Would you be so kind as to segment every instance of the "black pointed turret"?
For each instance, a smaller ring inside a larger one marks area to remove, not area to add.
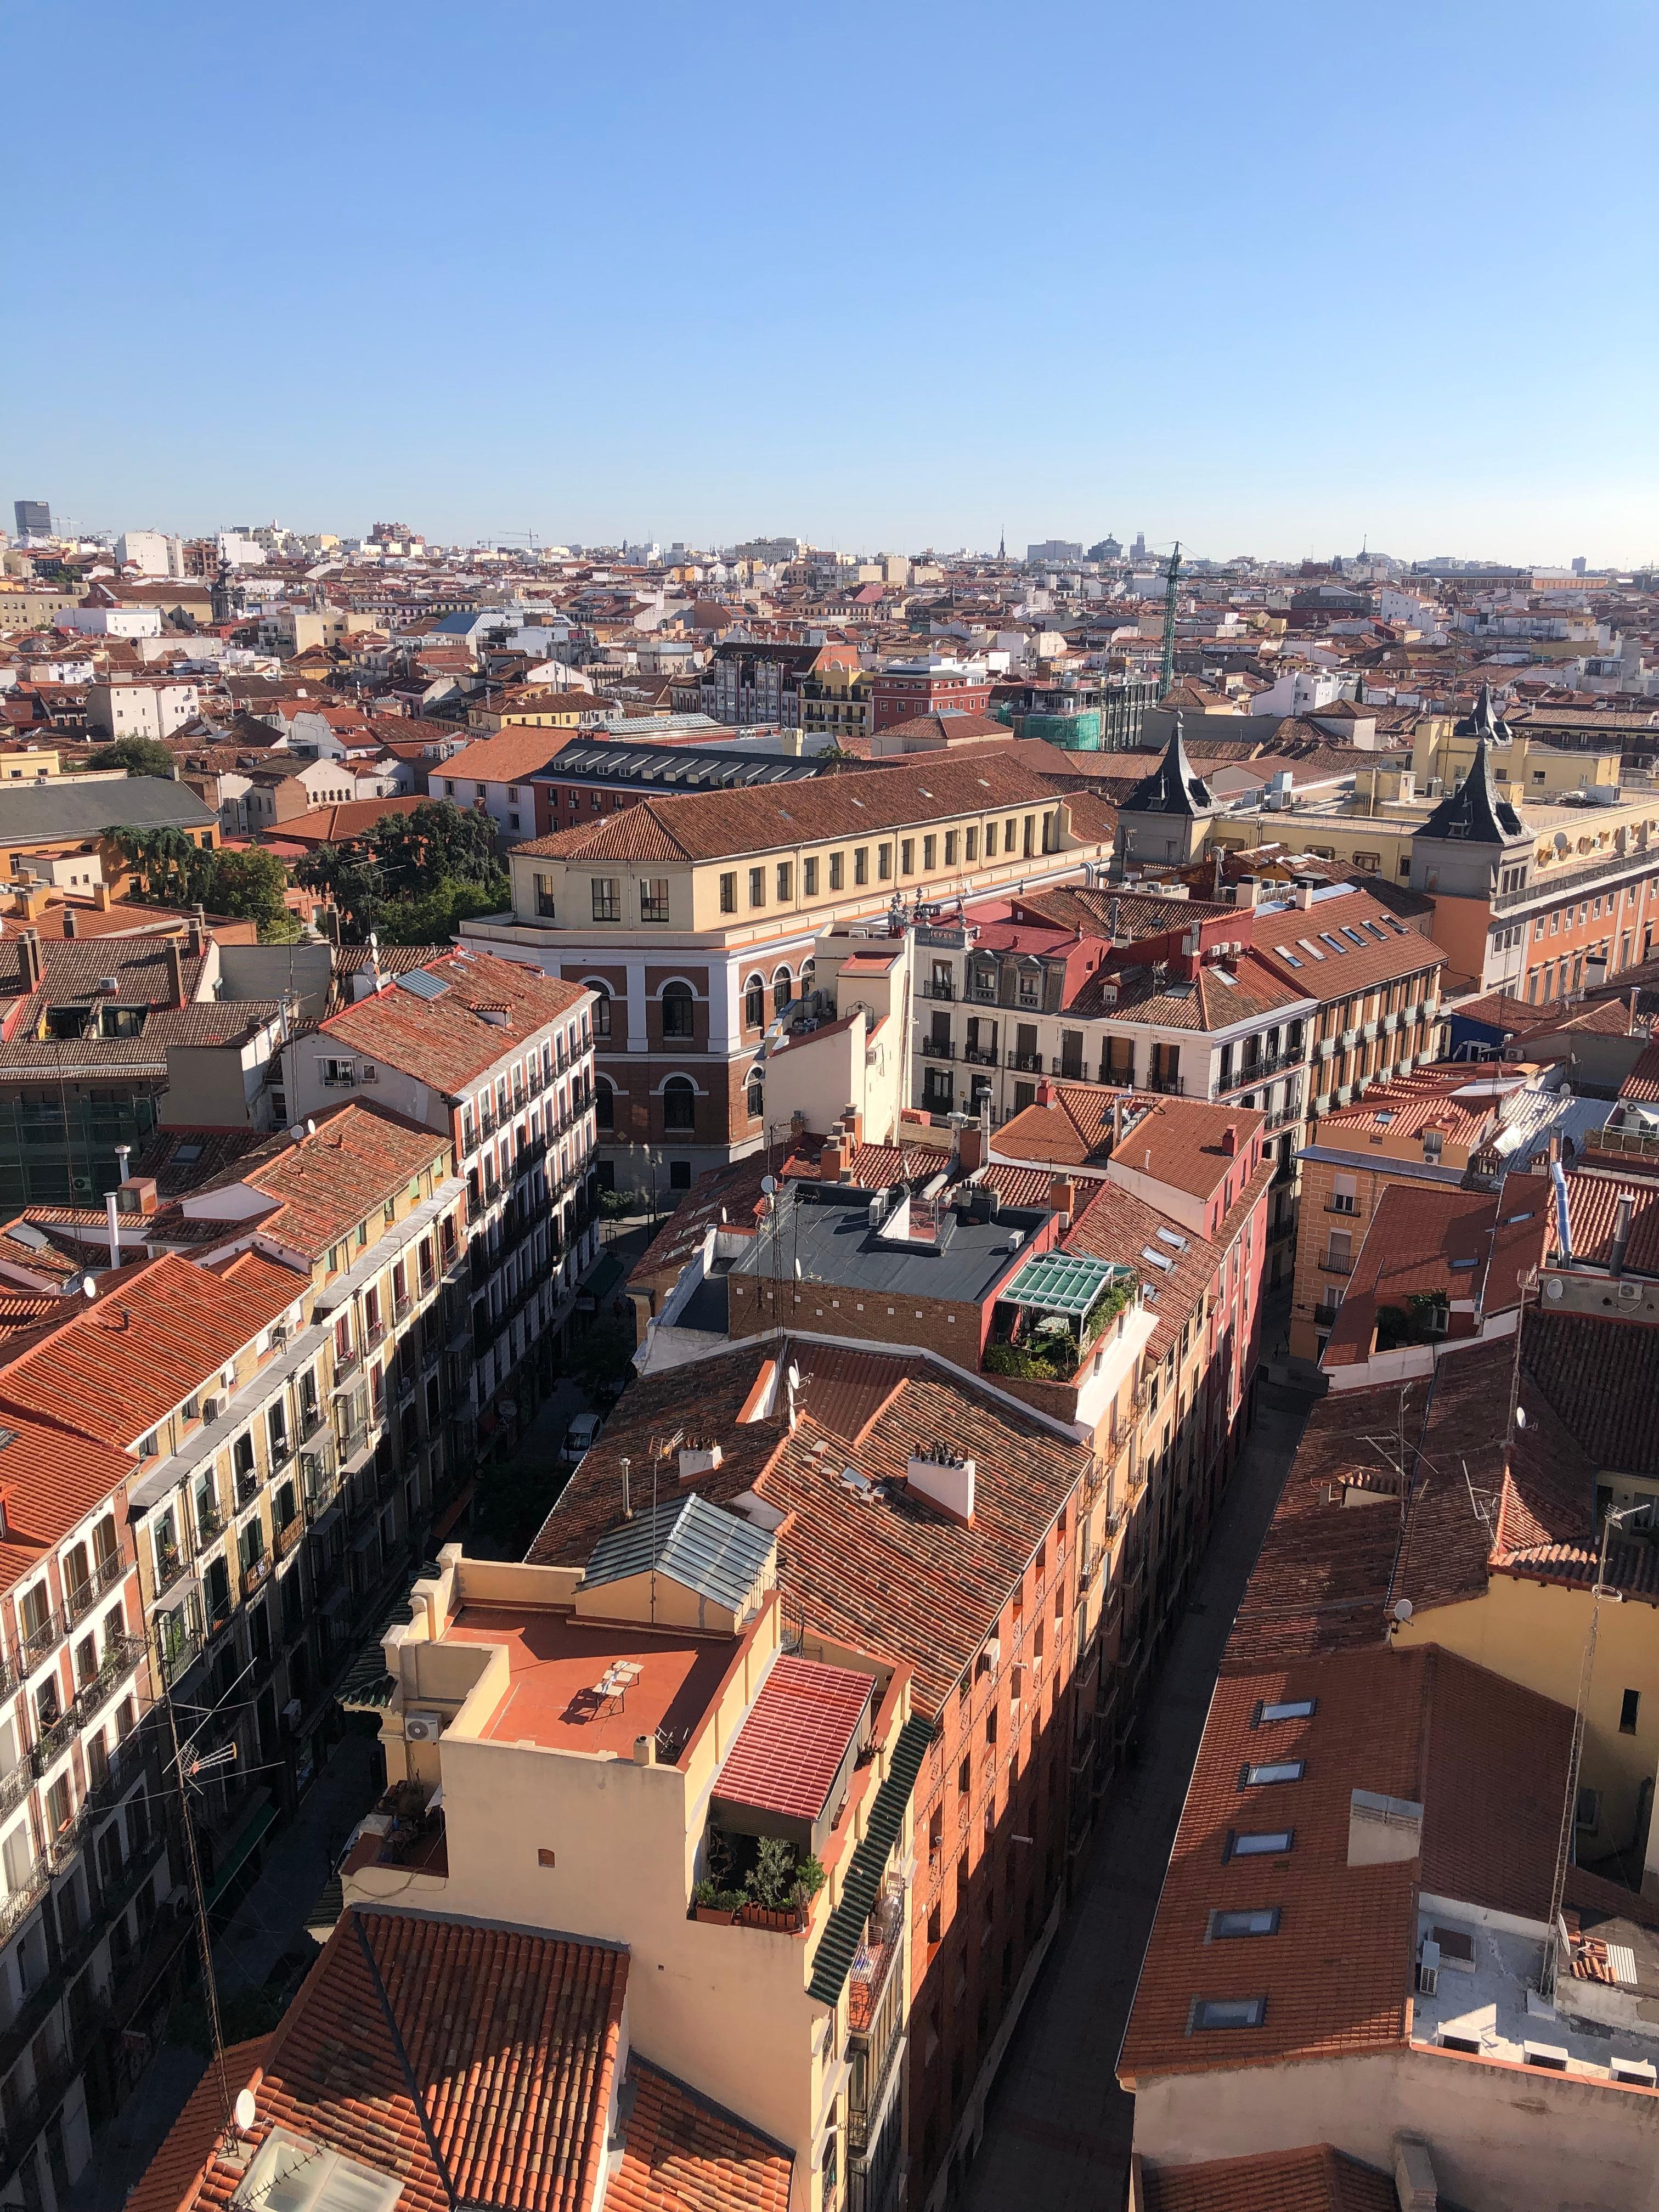
[[[1486,732],[1479,733],[1468,775],[1457,790],[1439,802],[1417,834],[1419,839],[1448,839],[1458,842],[1503,845],[1527,834],[1516,808],[1498,796],[1492,775]],[[1490,698],[1484,686],[1482,695],[1490,712]]]
[[[1158,768],[1120,803],[1119,811],[1193,817],[1212,811],[1215,803],[1207,784],[1194,773],[1185,753],[1182,715],[1177,711],[1169,743]]]
[[[1473,737],[1499,744],[1510,743],[1512,733],[1507,722],[1495,709],[1490,684],[1482,682],[1473,712],[1454,724],[1454,735],[1460,737]]]

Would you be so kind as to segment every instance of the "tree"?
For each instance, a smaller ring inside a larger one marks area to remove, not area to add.
[[[284,902],[289,882],[286,867],[276,855],[257,847],[243,850],[222,850],[213,855],[214,864],[202,902],[214,913],[258,921],[261,943],[294,942],[301,934],[301,923]]]
[[[461,921],[472,915],[500,912],[510,902],[510,884],[504,872],[499,872],[480,882],[444,877],[419,896],[398,897],[380,908],[377,931],[383,943],[418,945],[442,943],[456,936]]]
[[[172,750],[157,740],[131,734],[97,749],[89,757],[88,767],[96,770],[123,769],[130,776],[149,776],[172,780],[176,763]]]
[[[143,896],[152,902],[173,906],[205,902],[202,894],[216,856],[198,848],[183,830],[173,826],[146,828],[123,826],[112,830],[111,837],[129,867],[138,876]]]
[[[426,801],[406,812],[384,814],[364,836],[346,844],[322,847],[295,866],[295,878],[306,887],[330,892],[340,914],[343,938],[361,943],[374,930],[389,944],[437,943],[453,937],[460,921],[471,915],[500,911],[510,901],[510,884],[495,855],[495,825],[479,810],[461,810],[444,801]]]
[[[409,812],[383,815],[368,834],[368,842],[385,872],[388,888],[395,896],[447,877],[464,881],[483,881],[498,873],[495,823],[482,809],[463,810],[444,801],[426,800]]]

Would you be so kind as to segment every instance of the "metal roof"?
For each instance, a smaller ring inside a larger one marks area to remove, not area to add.
[[[591,1588],[617,1582],[653,1570],[735,1613],[738,1612],[775,1553],[775,1537],[693,1495],[659,1504],[654,1514],[648,1509],[610,1530],[597,1542],[585,1571],[584,1585]]]
[[[54,781],[22,787],[7,787],[0,804],[0,845],[9,847],[46,839],[96,836],[120,827],[199,829],[218,826],[218,816],[188,786],[163,777],[131,776],[82,783]]]
[[[813,779],[827,773],[832,764],[816,758],[699,746],[673,747],[657,743],[631,744],[623,739],[580,738],[565,745],[532,779],[539,781],[566,781],[587,778],[676,791],[700,791]]]
[[[1002,1294],[1009,1302],[1082,1318],[1115,1280],[1133,1273],[1120,1265],[1079,1254],[1053,1249],[1032,1258],[1019,1272]]]
[[[872,1803],[865,1837],[854,1852],[842,1887],[841,1900],[830,1917],[814,1957],[809,1994],[815,2001],[835,2005],[847,1980],[866,1923],[877,1900],[886,1862],[902,1828],[904,1813],[933,1730],[927,1722],[913,1717],[900,1731],[887,1775]]]
[[[445,994],[451,988],[448,983],[426,969],[413,969],[395,978],[395,985],[424,1000],[434,1000]]]

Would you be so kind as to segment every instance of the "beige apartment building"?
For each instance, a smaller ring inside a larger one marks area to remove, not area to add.
[[[599,821],[517,845],[510,854],[512,913],[465,922],[463,941],[536,963],[595,992],[599,1125],[605,1170],[619,1187],[688,1188],[696,1174],[755,1149],[768,1135],[763,1048],[798,1020],[813,1018],[812,947],[824,929],[903,912],[925,916],[992,892],[1056,882],[1105,857],[1111,840],[1109,811],[1090,794],[1062,794],[1006,751],[989,758],[941,759],[776,785],[645,800]]]

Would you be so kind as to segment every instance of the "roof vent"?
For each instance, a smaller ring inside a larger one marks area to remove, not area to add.
[[[1437,2185],[1426,2139],[1419,2135],[1400,2134],[1394,2138],[1394,2169],[1395,2190],[1401,2212],[1437,2212]]]
[[[1347,1864],[1352,1867],[1413,1860],[1420,1855],[1424,1808],[1422,1803],[1357,1789],[1352,1791]]]
[[[683,1482],[719,1468],[723,1456],[721,1445],[717,1439],[708,1443],[696,1443],[681,1447],[678,1455],[678,1478]]]

